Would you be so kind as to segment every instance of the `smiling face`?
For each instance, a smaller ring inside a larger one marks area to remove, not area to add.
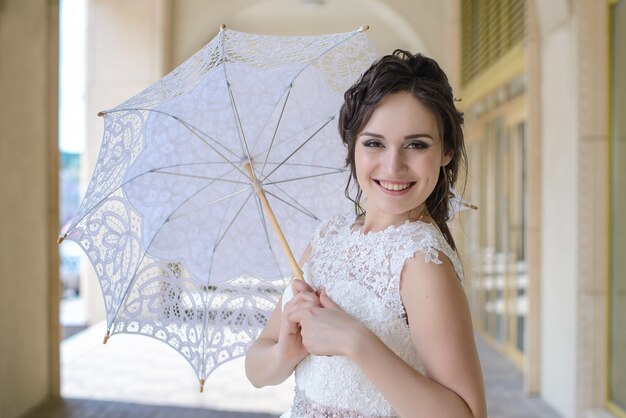
[[[367,199],[367,208],[364,229],[376,229],[409,220],[409,212],[417,208],[416,214],[422,213],[422,206],[437,184],[441,166],[447,164],[452,156],[444,154],[443,145],[435,116],[411,94],[406,91],[389,95],[380,102],[367,123],[356,139],[354,154],[357,180]]]

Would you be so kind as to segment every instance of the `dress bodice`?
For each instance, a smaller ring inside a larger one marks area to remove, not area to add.
[[[424,256],[426,261],[440,264],[439,251],[443,252],[451,261],[459,278],[462,279],[462,269],[457,256],[436,226],[429,223],[408,221],[398,226],[390,226],[381,231],[364,234],[353,228],[355,215],[340,215],[320,224],[312,239],[312,253],[303,268],[305,280],[315,289],[324,288],[331,299],[345,311],[366,326],[392,350],[418,371],[423,372],[418,355],[414,348],[400,295],[400,275],[406,260],[414,256]],[[342,355],[332,357],[309,355],[295,369],[296,392],[290,417],[392,417],[397,416],[383,396],[354,363]],[[284,294],[283,304],[290,300],[290,294]]]

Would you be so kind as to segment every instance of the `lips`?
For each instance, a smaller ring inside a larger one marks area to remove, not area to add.
[[[381,180],[375,180],[376,183],[384,189],[388,191],[395,192],[403,191],[409,188],[415,184],[415,182],[393,182]]]

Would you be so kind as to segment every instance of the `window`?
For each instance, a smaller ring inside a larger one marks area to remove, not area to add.
[[[525,78],[523,73],[470,107],[467,112],[467,130],[470,180],[468,184],[468,198],[479,206],[479,212],[468,217],[470,232],[476,243],[469,251],[468,258],[473,260],[470,296],[473,312],[478,326],[489,339],[497,344],[518,366],[522,365],[525,348],[525,333],[527,314],[527,296],[528,278],[526,242],[527,224],[527,182],[526,178],[527,156],[527,138],[525,100]]]

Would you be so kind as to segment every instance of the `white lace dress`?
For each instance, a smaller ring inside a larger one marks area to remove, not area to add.
[[[420,222],[407,222],[397,227],[391,226],[382,231],[364,234],[353,228],[355,215],[339,215],[321,224],[312,238],[312,253],[303,268],[305,280],[316,289],[325,288],[329,296],[344,310],[372,330],[386,345],[417,370],[424,372],[412,342],[399,289],[401,271],[406,260],[414,256],[424,256],[427,262],[441,263],[438,256],[440,250],[451,260],[458,276],[462,281],[462,270],[457,254],[452,250],[435,224]],[[309,355],[295,369],[295,396],[291,408],[280,418],[321,417],[394,417],[398,416],[382,395],[354,363],[342,355],[332,357]],[[283,297],[283,305],[293,296],[289,285]]]

